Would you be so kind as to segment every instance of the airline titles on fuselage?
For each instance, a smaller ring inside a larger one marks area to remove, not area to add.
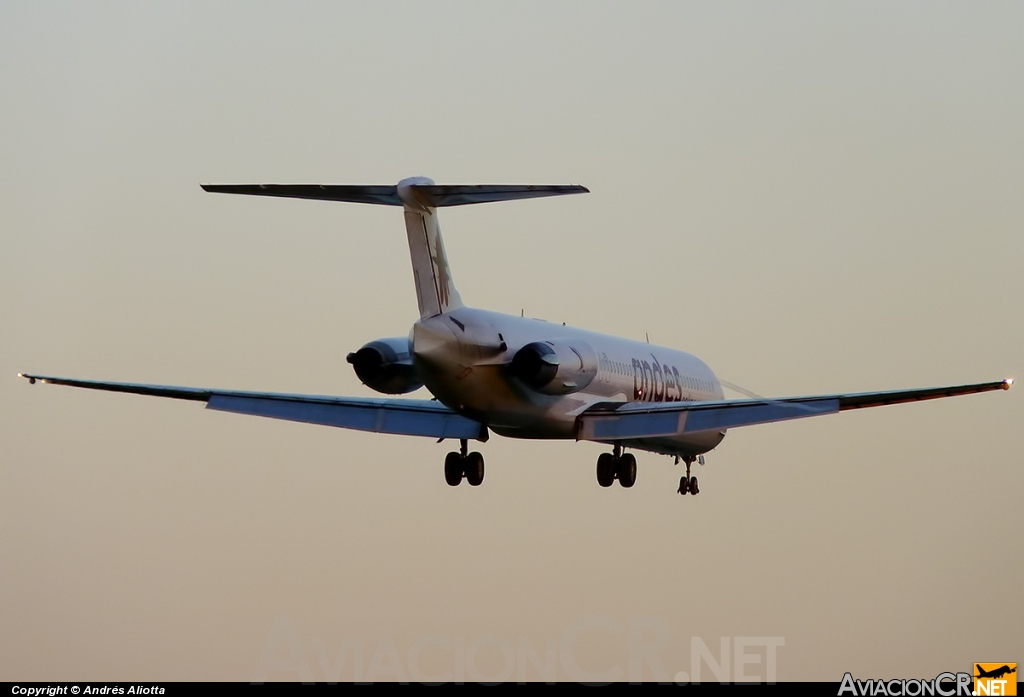
[[[633,380],[632,401],[665,402],[700,401],[693,393],[698,392],[708,395],[714,395],[714,385],[708,381],[684,375],[674,366],[661,362],[651,353],[651,361],[631,358],[629,364],[607,358],[607,354],[602,354],[601,367],[606,371],[627,377],[631,375]]]

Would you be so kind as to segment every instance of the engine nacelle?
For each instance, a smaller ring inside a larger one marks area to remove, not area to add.
[[[376,340],[368,343],[355,352],[348,354],[347,361],[352,364],[355,372],[363,384],[378,392],[389,394],[403,394],[416,390],[424,385],[418,377],[413,363],[410,342],[407,337],[399,337]]]
[[[536,392],[551,395],[561,395],[576,392],[588,386],[596,376],[599,364],[598,354],[589,344],[579,341],[564,343],[545,341],[527,344],[516,352],[509,367],[510,373]]]

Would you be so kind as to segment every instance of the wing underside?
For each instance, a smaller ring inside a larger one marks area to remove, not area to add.
[[[675,437],[697,432],[722,431],[731,428],[810,417],[848,410],[942,398],[1009,388],[1013,380],[953,386],[889,391],[810,396],[760,400],[725,400],[701,402],[644,403],[638,402],[595,405],[579,416],[576,436],[581,440],[608,441]]]
[[[207,409],[379,433],[445,438],[487,440],[488,430],[483,424],[458,414],[437,402],[424,400],[359,398],[235,391],[129,383],[81,380],[48,376],[20,374],[28,380],[91,389],[205,402]]]
[[[754,399],[672,403],[604,403],[593,406],[578,417],[577,439],[606,442],[666,439],[701,433],[723,432],[727,429],[835,413],[848,410],[950,397],[1010,388],[1012,380],[952,386],[876,392],[809,396],[759,400]],[[236,391],[131,383],[84,380],[27,374],[19,374],[30,381],[92,389],[204,402],[212,410],[373,432],[441,438],[487,440],[488,432],[486,425],[461,415],[434,401],[403,399],[361,398]]]

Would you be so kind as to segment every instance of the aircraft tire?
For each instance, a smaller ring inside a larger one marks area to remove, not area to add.
[[[597,479],[600,486],[605,488],[609,487],[613,484],[615,476],[615,458],[609,453],[602,453],[597,460]]]
[[[696,476],[690,477],[689,486],[690,494],[697,495],[699,492],[698,482]]]
[[[617,476],[622,487],[626,488],[630,488],[635,484],[637,472],[637,466],[635,457],[632,454],[628,453],[621,456],[617,465]]]
[[[680,495],[686,495],[689,490],[689,479],[685,476],[680,478],[678,490],[677,490]]]
[[[460,453],[452,451],[448,453],[445,459],[444,468],[444,474],[446,483],[450,486],[456,486],[460,484],[463,476],[463,463]]]
[[[466,459],[465,466],[466,480],[472,486],[478,486],[484,481],[484,459],[480,452],[470,452]]]

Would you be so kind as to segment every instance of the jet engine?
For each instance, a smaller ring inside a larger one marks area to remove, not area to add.
[[[590,345],[583,342],[575,341],[570,344],[545,341],[527,344],[517,351],[509,366],[510,373],[535,391],[550,395],[561,395],[576,392],[588,386],[596,375],[599,363],[597,353]]]
[[[413,363],[410,342],[406,336],[376,340],[368,343],[355,352],[347,354],[347,362],[351,364],[362,383],[376,391],[387,394],[404,394],[422,387],[423,383],[418,377]]]

